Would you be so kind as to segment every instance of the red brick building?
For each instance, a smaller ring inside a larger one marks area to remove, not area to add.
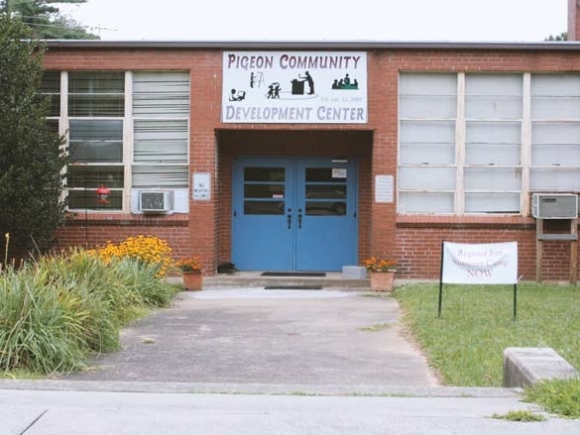
[[[233,261],[241,270],[340,270],[340,266],[358,264],[371,255],[398,258],[401,278],[438,278],[441,240],[471,243],[517,241],[519,246],[519,272],[525,280],[535,278],[537,230],[531,211],[532,193],[577,195],[580,190],[580,43],[265,43],[54,41],[47,44],[44,92],[53,95],[52,121],[67,138],[72,161],[68,169],[67,190],[71,220],[56,234],[59,246],[94,244],[138,234],[152,234],[168,240],[178,256],[201,254],[207,271],[215,271],[219,263]],[[571,258],[570,241],[545,242],[542,269],[545,279],[568,280]],[[545,220],[545,233],[572,233],[569,219]],[[93,191],[102,184],[112,190],[108,205],[99,206]],[[575,34],[578,5],[571,1],[570,33]]]

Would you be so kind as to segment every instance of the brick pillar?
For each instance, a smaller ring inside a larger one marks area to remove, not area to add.
[[[568,0],[568,41],[576,41],[580,40],[580,0]]]

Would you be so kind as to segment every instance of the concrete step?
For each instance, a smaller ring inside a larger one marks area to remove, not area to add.
[[[344,279],[342,273],[326,273],[326,276],[322,277],[288,276],[281,277],[277,276],[262,276],[262,272],[236,272],[232,274],[218,274],[214,276],[208,276],[204,277],[204,288],[253,288],[276,287],[321,287],[324,289],[348,289],[370,291],[370,279]]]

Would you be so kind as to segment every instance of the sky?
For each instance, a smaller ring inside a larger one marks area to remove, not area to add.
[[[78,6],[61,6],[61,11],[86,26],[104,40],[172,40],[205,41],[442,41],[538,42],[550,35],[558,35],[567,29],[567,0],[258,0],[89,0],[85,4]]]

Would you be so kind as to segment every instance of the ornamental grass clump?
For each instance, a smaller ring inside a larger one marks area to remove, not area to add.
[[[143,262],[130,257],[119,258],[113,257],[106,261],[92,252],[74,250],[65,255],[42,258],[35,262],[25,264],[17,270],[11,267],[5,269],[0,275],[0,371],[22,370],[44,374],[82,370],[90,354],[118,350],[120,343],[120,328],[141,315],[148,306],[167,306],[179,289],[156,278],[160,266]]]
[[[141,235],[134,237],[129,237],[117,244],[109,242],[104,246],[92,251],[108,264],[113,258],[131,258],[145,264],[154,265],[158,267],[156,274],[157,277],[164,277],[172,264],[172,248],[163,240],[153,236],[148,236]]]

